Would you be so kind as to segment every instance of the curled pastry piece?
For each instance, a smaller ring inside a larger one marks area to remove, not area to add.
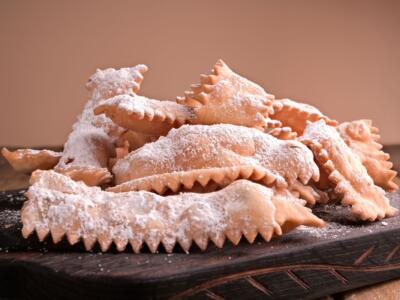
[[[61,156],[61,152],[56,152],[49,150],[17,149],[19,150],[11,151],[4,147],[1,151],[2,154],[10,164],[14,170],[19,172],[30,173],[37,169],[46,170],[53,168],[58,162]]]
[[[151,99],[141,96],[119,95],[108,100],[98,106],[94,110],[95,114],[98,115],[104,114],[114,122],[124,128],[149,135],[158,136],[164,135],[168,133],[170,129],[180,126],[187,122],[187,120],[193,117],[193,110],[190,108],[171,101],[163,101]]]
[[[271,118],[277,120],[281,122],[283,126],[287,126],[289,127],[300,136],[303,132],[305,128],[308,121],[313,122],[321,119],[325,120],[326,124],[334,126],[337,125],[337,121],[331,119],[324,115],[316,108],[308,104],[298,102],[288,99],[282,99],[280,100],[274,100],[273,103],[274,112]]]
[[[286,182],[272,173],[270,170],[257,166],[248,166],[244,165],[236,167],[226,167],[199,169],[158,174],[143,177],[136,179],[130,180],[113,187],[110,187],[106,190],[112,192],[145,191],[152,191],[162,195],[169,191],[176,193],[182,191],[208,192],[217,190],[230,184],[236,180],[242,179],[246,179],[261,183],[267,186],[278,186],[283,188],[287,187]]]
[[[316,187],[320,190],[326,191],[326,190],[330,189],[335,186],[334,185],[329,179],[329,175],[325,170],[322,164],[317,160],[316,163],[319,169],[320,175],[320,177],[318,181],[314,183]]]
[[[96,73],[91,76],[88,81],[86,85],[88,91],[92,93],[92,98],[101,99],[107,99],[117,95],[124,94],[128,94],[132,95],[138,92],[140,89],[141,84],[143,80],[143,74],[148,71],[148,66],[140,64],[133,67],[129,67],[123,68],[117,70],[113,68],[103,69],[105,70],[97,69]]]
[[[308,124],[300,140],[311,148],[316,158],[320,163],[328,174],[329,180],[335,184],[335,193],[343,195],[341,202],[344,206],[351,205],[351,210],[354,215],[362,220],[372,221],[395,215],[397,210],[390,205],[389,201],[385,196],[385,192],[379,187],[374,185],[374,182],[368,174],[359,157],[348,147],[334,127],[326,126],[324,119],[316,122]]]
[[[290,185],[289,190],[292,193],[297,197],[298,197],[305,200],[307,204],[307,205],[312,206],[316,204],[317,203],[321,203],[326,204],[329,200],[328,194],[325,192],[312,185],[305,185],[298,181],[296,181]]]
[[[292,130],[290,127],[275,127],[277,128],[267,129],[266,128],[265,132],[277,138],[285,140],[292,140],[297,138],[297,133],[293,131]]]
[[[112,179],[112,175],[107,168],[109,159],[115,151],[114,148],[114,143],[117,138],[124,130],[105,116],[95,116],[93,112],[93,108],[109,97],[119,94],[131,94],[138,90],[143,79],[142,74],[147,70],[147,66],[139,65],[132,68],[98,70],[89,80],[87,84],[87,89],[91,92],[91,96],[78,120],[73,126],[73,128],[64,146],[63,155],[54,170],[69,176],[75,180],[81,180],[90,185],[100,185],[108,182]]]
[[[223,186],[237,179],[242,178],[261,182],[269,186],[275,185],[280,187],[284,187],[298,179],[305,184],[312,178],[317,181],[319,177],[319,172],[310,150],[302,144],[296,141],[286,141],[277,139],[254,128],[224,124],[217,125],[185,125],[177,129],[172,129],[166,137],[161,137],[155,142],[147,144],[118,161],[113,168],[117,185],[127,182],[124,186],[115,187],[110,190],[117,191],[130,189],[134,190],[139,189],[154,190],[161,193],[169,189],[175,192],[180,190],[181,186],[189,188],[197,182],[204,186],[211,181]]]
[[[116,161],[125,157],[128,153],[137,149],[148,143],[155,141],[159,136],[146,135],[146,134],[135,132],[131,130],[127,130],[120,135],[115,143],[115,155],[109,159],[109,167],[110,169],[115,165]]]
[[[120,126],[141,133],[157,136],[166,135],[172,128],[176,128],[186,123],[193,124],[217,124],[222,123],[254,127],[266,130],[282,127],[280,121],[269,119],[269,114],[273,113],[272,104],[273,96],[268,94],[259,86],[233,72],[220,60],[214,67],[211,75],[203,75],[200,84],[196,85],[191,92],[186,92],[184,98],[179,98],[177,103],[169,101],[162,101],[139,96],[122,95],[110,99],[97,106],[94,111],[96,115],[104,114]],[[272,131],[272,134],[285,140],[293,137],[288,128]]]
[[[114,150],[114,146],[111,138],[102,128],[98,128],[88,123],[77,123],[64,146],[63,155],[59,162],[54,169],[58,172],[69,176],[73,179],[79,181],[83,181],[88,185],[100,185],[109,182],[112,178],[112,176],[108,169],[108,161]]]
[[[215,124],[224,123],[249,127],[266,128],[277,127],[281,124],[269,119],[269,114],[273,113],[272,103],[273,95],[266,93],[264,89],[258,85],[233,72],[222,60],[219,60],[212,70],[210,75],[201,75],[200,83],[191,86],[191,91],[186,91],[184,97],[178,97],[176,102],[195,108],[195,118],[190,122],[193,124]]]
[[[115,148],[115,157],[111,157],[109,160],[109,167],[112,168],[118,160],[124,158],[130,152],[129,149],[129,143],[126,139],[125,142],[120,145],[117,145]]]
[[[337,130],[346,143],[360,158],[368,173],[374,181],[375,184],[390,192],[393,192],[399,188],[393,180],[398,172],[390,169],[394,166],[389,160],[390,156],[381,150],[382,146],[379,142],[380,137],[378,134],[378,129],[372,126],[372,120],[357,120],[357,121],[341,123],[341,124],[337,126]]]
[[[128,152],[130,152],[139,148],[148,143],[155,141],[159,136],[148,135],[130,130],[127,130],[119,136],[115,144],[119,147],[124,147],[127,142],[128,145]]]
[[[87,250],[91,250],[97,241],[103,251],[107,251],[113,242],[118,251],[124,251],[129,243],[135,253],[139,253],[142,245],[146,244],[151,252],[156,252],[161,243],[167,252],[172,252],[176,244],[180,245],[184,251],[188,252],[194,240],[200,249],[205,250],[210,240],[218,247],[223,247],[226,238],[236,245],[243,236],[252,244],[259,233],[267,242],[275,235],[280,235],[300,225],[319,227],[324,226],[324,222],[312,214],[310,210],[304,207],[288,192],[277,192],[272,189],[247,181],[238,181],[220,191],[206,194],[184,193],[177,195],[164,197],[148,192],[113,193],[103,191],[97,187],[89,187],[52,171],[43,171],[35,174],[33,184],[27,192],[28,201],[24,205],[21,212],[23,226],[22,233],[25,238],[35,231],[40,241],[43,241],[50,232],[54,243],[58,243],[65,235],[71,245],[82,240]]]
[[[279,190],[277,189],[273,189],[274,193],[272,200],[278,213],[275,214],[275,218],[278,224],[280,224],[283,233],[286,233],[298,227],[300,223],[304,223],[309,226],[318,227],[322,227],[326,224],[323,221],[312,214],[311,210],[303,206],[303,203],[288,190],[284,189]],[[299,207],[303,207],[305,210],[300,209]]]

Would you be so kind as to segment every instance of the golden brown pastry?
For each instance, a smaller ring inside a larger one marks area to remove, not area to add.
[[[280,125],[279,127],[270,128],[266,128],[265,127],[264,132],[274,136],[274,137],[285,140],[293,140],[297,138],[297,133],[292,130],[291,127],[284,126]]]
[[[2,154],[10,164],[14,170],[19,172],[30,173],[35,170],[39,169],[43,170],[47,170],[53,168],[58,162],[62,154],[60,152],[56,152],[49,150],[20,149],[13,151],[9,151],[6,147],[1,150]]]
[[[199,84],[192,85],[190,91],[186,91],[184,97],[178,97],[176,102],[195,108],[195,119],[191,121],[191,124],[217,124],[221,123],[245,126],[248,127],[265,128],[279,127],[280,123],[270,119],[269,115],[273,113],[272,101],[275,97],[267,93],[262,87],[239,75],[234,72],[220,59],[214,66],[210,75],[201,75]]]
[[[4,148],[1,152],[15,169],[27,172],[42,168],[55,170],[33,172],[27,198],[21,211],[24,238],[35,232],[41,242],[50,234],[54,243],[58,243],[65,235],[71,245],[81,241],[89,252],[97,242],[102,251],[108,251],[113,243],[120,252],[130,245],[137,254],[144,244],[154,254],[161,244],[167,252],[172,252],[177,244],[187,253],[193,242],[204,251],[210,240],[218,247],[223,247],[226,238],[237,246],[243,235],[252,244],[259,233],[266,241],[302,225],[320,227],[325,224],[304,205],[325,204],[329,201],[340,200],[343,206],[351,206],[352,219],[372,221],[395,215],[398,211],[391,206],[382,187],[389,191],[397,189],[388,155],[382,152],[377,129],[367,119],[339,124],[312,106],[287,99],[277,100],[260,86],[235,73],[220,59],[208,75],[201,75],[199,84],[193,84],[190,91],[175,101],[162,101],[137,95],[147,67],[142,64],[131,68],[97,70],[87,83],[90,97],[65,144],[63,153],[25,149],[11,152]]]
[[[322,227],[324,222],[312,214],[310,210],[302,206],[292,194],[286,191],[277,192],[272,189],[244,180],[236,181],[221,191],[205,194],[183,193],[179,195],[164,197],[147,192],[112,193],[103,191],[97,187],[89,187],[79,182],[75,182],[67,177],[52,171],[37,171],[33,177],[33,183],[27,193],[28,201],[24,204],[21,214],[23,226],[22,233],[26,239],[34,230],[42,242],[50,232],[54,243],[58,243],[65,235],[71,245],[82,239],[87,250],[91,250],[97,241],[103,251],[107,251],[113,242],[118,251],[124,251],[129,242],[134,252],[139,252],[143,244],[146,243],[151,252],[156,252],[161,242],[167,252],[172,252],[177,242],[187,253],[193,241],[204,251],[210,239],[217,247],[222,247],[226,238],[236,245],[244,235],[251,244],[259,233],[267,242],[275,235],[280,235],[300,225]]]
[[[283,126],[289,127],[295,132],[301,136],[307,123],[308,122],[313,122],[322,119],[329,125],[337,125],[337,121],[331,119],[324,115],[316,108],[308,104],[298,102],[289,99],[273,100],[274,114],[270,117],[281,122]]]
[[[116,142],[116,146],[120,147],[125,145],[125,143],[127,143],[129,152],[137,149],[148,143],[152,142],[158,139],[158,136],[147,135],[130,130],[127,130],[119,136]]]
[[[297,180],[289,186],[289,191],[297,197],[301,199],[305,200],[308,206],[312,206],[316,204],[317,203],[321,203],[326,204],[329,200],[328,195],[326,192],[319,189],[313,184],[304,185],[304,184]]]
[[[190,108],[172,101],[150,99],[143,96],[135,95],[120,95],[103,102],[94,109],[94,114],[99,115],[104,114],[116,124],[122,127],[133,131],[142,133],[147,135],[156,136],[166,135],[170,129],[178,127],[188,122],[188,119],[193,118],[193,110]]]
[[[318,167],[314,164],[312,153],[302,144],[296,141],[286,141],[277,139],[256,129],[226,124],[218,125],[185,125],[177,129],[171,130],[167,136],[159,138],[156,142],[147,144],[117,161],[113,169],[117,186],[109,189],[113,191],[144,190],[153,190],[159,193],[163,193],[169,189],[175,192],[180,190],[182,186],[190,189],[196,182],[204,186],[212,181],[222,187],[239,178],[243,178],[261,182],[269,186],[273,185],[284,187],[298,179],[305,184],[312,178],[317,181],[319,177]]]
[[[358,121],[344,122],[337,126],[337,130],[346,143],[360,158],[368,173],[374,181],[375,184],[390,192],[394,192],[399,188],[393,180],[396,176],[397,172],[391,169],[394,165],[389,161],[390,155],[382,151],[381,152],[382,146],[379,142],[380,137],[378,134],[378,129],[372,126],[372,120],[356,120]]]
[[[273,96],[268,94],[258,85],[238,75],[228,68],[222,61],[218,61],[211,74],[202,76],[200,84],[192,86],[192,91],[185,93],[185,97],[177,99],[178,103],[151,99],[141,96],[133,96],[125,95],[115,97],[104,102],[94,109],[96,115],[104,114],[121,127],[149,135],[157,136],[166,135],[172,128],[176,128],[186,124],[217,124],[221,123],[238,125],[262,129],[277,137],[285,139],[293,138],[293,134],[289,134],[290,128],[287,127],[272,131],[271,130],[281,126],[281,122],[269,119],[269,114],[273,113],[272,102]]]
[[[143,73],[147,71],[147,67],[143,65],[130,68],[98,70],[89,80],[87,84],[87,89],[91,92],[91,96],[78,120],[73,126],[73,128],[64,147],[63,155],[55,168],[56,171],[70,176],[74,180],[83,181],[89,185],[100,185],[108,182],[112,179],[112,175],[107,168],[109,159],[114,153],[114,143],[116,139],[124,130],[115,124],[109,119],[104,116],[95,116],[93,112],[94,107],[101,103],[105,99],[121,94],[132,94],[138,91],[143,78]]]
[[[393,208],[386,197],[384,190],[377,186],[375,186],[373,181],[368,174],[359,157],[348,147],[335,128],[330,126],[326,125],[324,119],[316,122],[308,124],[300,140],[311,148],[316,158],[327,172],[329,180],[335,185],[335,192],[343,196],[341,203],[346,206],[351,205],[351,213],[362,220],[372,221],[392,216],[397,213],[397,209]]]

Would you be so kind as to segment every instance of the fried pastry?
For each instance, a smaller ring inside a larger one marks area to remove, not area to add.
[[[86,85],[87,89],[92,95],[92,99],[101,100],[107,99],[120,94],[128,94],[133,95],[139,91],[143,80],[143,74],[148,71],[148,66],[140,64],[133,67],[119,68],[121,69],[108,68],[103,70],[99,69],[89,79]]]
[[[335,128],[327,125],[323,119],[316,122],[308,124],[300,140],[311,148],[316,158],[321,164],[328,174],[329,180],[335,184],[335,193],[343,195],[341,202],[344,206],[351,205],[351,210],[352,214],[362,220],[374,221],[378,219],[395,215],[398,210],[391,206],[388,199],[386,198],[384,190],[377,186],[375,186],[373,181],[368,174],[359,157],[348,147]]]
[[[313,184],[305,185],[299,181],[297,180],[291,184],[289,188],[289,191],[297,197],[302,199],[306,201],[307,205],[312,206],[313,206],[317,203],[321,203],[326,204],[329,200],[328,194],[326,192],[319,189],[315,186]]]
[[[332,120],[323,114],[316,108],[308,104],[298,102],[288,99],[282,99],[280,100],[274,100],[273,103],[274,112],[271,118],[277,120],[281,122],[283,126],[289,127],[300,136],[303,132],[305,128],[308,121],[313,122],[322,119],[329,125],[336,126],[338,121]]]
[[[1,150],[2,154],[11,165],[15,171],[19,172],[30,173],[37,169],[46,170],[53,168],[58,162],[62,154],[60,152],[56,152],[49,150],[20,149],[13,151],[9,151],[6,147]]]
[[[69,176],[75,180],[81,180],[90,185],[100,185],[108,182],[112,179],[112,175],[107,168],[109,159],[115,151],[114,148],[114,143],[116,139],[124,130],[115,124],[109,119],[104,116],[95,116],[93,112],[94,107],[101,103],[104,99],[120,94],[132,94],[137,92],[143,79],[143,73],[147,71],[147,67],[143,65],[130,68],[98,70],[89,80],[87,84],[87,89],[91,92],[91,96],[77,122],[73,125],[73,129],[69,136],[67,141],[64,146],[63,154],[58,164],[56,165],[55,170]]]
[[[380,137],[378,134],[378,129],[372,126],[372,120],[356,120],[358,121],[344,122],[337,126],[337,129],[340,135],[346,143],[360,158],[368,173],[374,181],[375,184],[383,188],[387,191],[392,192],[396,191],[399,188],[393,180],[396,176],[397,172],[391,169],[394,165],[389,161],[390,155],[380,150],[382,146],[379,142]]]
[[[130,152],[139,148],[148,143],[155,141],[159,136],[148,135],[130,130],[127,130],[121,134],[118,138],[116,142],[116,146],[120,147],[125,145],[126,142],[128,145],[128,151]]]
[[[201,75],[199,84],[193,84],[190,91],[186,91],[184,97],[178,97],[176,102],[195,108],[195,119],[191,121],[191,124],[217,124],[221,123],[260,128],[268,128],[279,127],[280,123],[270,119],[269,115],[273,113],[272,101],[275,97],[267,93],[262,87],[239,75],[234,72],[220,59],[214,66],[210,75]]]
[[[27,193],[28,200],[24,205],[21,212],[23,226],[22,233],[26,239],[34,230],[42,242],[50,232],[54,243],[58,243],[65,235],[71,245],[83,240],[86,250],[91,250],[97,241],[103,251],[107,251],[114,242],[118,251],[124,251],[128,243],[137,254],[145,242],[151,252],[155,253],[161,243],[167,252],[172,252],[176,244],[180,245],[184,251],[188,252],[194,240],[200,249],[205,250],[210,239],[217,247],[222,247],[226,239],[237,245],[243,236],[252,244],[259,233],[267,242],[275,235],[280,235],[291,230],[300,225],[320,227],[324,226],[324,222],[312,214],[310,210],[302,206],[292,194],[286,191],[277,192],[270,188],[244,180],[236,181],[221,191],[204,194],[184,193],[177,195],[164,197],[148,192],[111,193],[103,191],[97,187],[89,187],[79,182],[75,182],[67,177],[52,171],[37,171],[33,177],[33,183]]]
[[[297,133],[292,130],[291,127],[290,127],[279,125],[279,127],[271,128],[266,128],[265,127],[264,132],[274,136],[274,137],[285,140],[292,140],[297,138]]]
[[[95,108],[95,115],[104,114],[120,126],[134,131],[157,136],[166,135],[172,128],[176,128],[184,124],[203,124],[207,125],[223,123],[257,128],[267,130],[282,127],[280,121],[269,119],[269,114],[273,113],[272,102],[273,96],[265,92],[263,88],[233,72],[221,59],[214,67],[211,75],[202,75],[200,84],[192,85],[192,90],[185,93],[185,97],[178,97],[177,102],[156,100],[140,96],[118,96],[108,100]],[[292,138],[294,134],[289,134],[290,128],[287,127],[283,129],[272,131],[272,135],[286,139]]]
[[[154,136],[148,135],[141,133],[135,132],[131,130],[127,130],[120,135],[115,143],[115,155],[109,159],[109,167],[110,169],[115,165],[116,161],[123,158],[127,155],[132,151],[137,149],[148,143],[155,141],[159,136]]]
[[[161,194],[169,189],[176,193],[182,187],[190,189],[196,182],[204,186],[211,181],[216,183],[220,186],[224,186],[237,179],[242,178],[260,182],[270,186],[286,187],[297,179],[306,184],[312,177],[316,182],[319,177],[319,172],[310,150],[302,144],[296,141],[286,141],[277,139],[256,129],[226,124],[217,125],[185,125],[177,129],[172,129],[166,137],[161,137],[155,142],[147,144],[117,161],[113,169],[116,183],[121,185],[110,188],[110,191],[147,190],[153,190]]]
[[[319,169],[320,176],[318,181],[314,183],[317,188],[324,191],[330,189],[334,186],[332,182],[329,180],[329,176],[327,172],[325,170],[322,164],[317,160],[316,159],[316,163]]]
[[[184,106],[172,101],[150,99],[139,95],[120,95],[107,100],[94,109],[94,114],[99,115],[104,114],[114,122],[124,128],[128,129],[148,135],[157,136],[165,135],[173,128],[179,127],[185,123],[194,116],[193,111],[190,107]]]
[[[41,242],[50,234],[55,244],[65,237],[71,245],[81,241],[89,252],[98,243],[102,251],[108,251],[113,244],[118,251],[124,251],[129,244],[136,254],[145,245],[154,254],[161,246],[170,254],[178,245],[188,253],[193,242],[202,250],[206,249],[210,240],[218,247],[223,247],[226,239],[237,246],[243,235],[251,244],[259,234],[267,241],[302,225],[320,227],[325,224],[307,206],[335,201],[347,207],[352,220],[374,221],[395,215],[398,211],[391,206],[382,187],[391,192],[398,188],[393,179],[396,173],[379,143],[378,131],[367,119],[339,124],[312,106],[287,99],[277,100],[260,86],[232,71],[223,61],[219,60],[208,75],[201,75],[199,84],[195,84],[175,101],[162,101],[137,95],[148,67],[141,65],[129,68],[97,70],[86,84],[90,97],[64,145],[63,153],[41,150],[22,149],[12,152],[3,147],[2,153],[16,170],[32,173],[26,201],[21,211],[22,233],[25,238],[35,232]]]

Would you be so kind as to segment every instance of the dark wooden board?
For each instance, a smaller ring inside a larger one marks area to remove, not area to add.
[[[338,221],[337,214],[342,211],[334,206],[316,210],[317,214],[330,221],[325,229],[314,229],[300,228],[285,236],[276,238],[268,243],[258,239],[252,246],[243,240],[238,247],[228,244],[221,250],[211,246],[204,253],[193,246],[190,254],[181,253],[167,254],[161,249],[159,254],[150,254],[145,248],[142,254],[112,252],[102,254],[97,250],[91,253],[85,252],[80,244],[73,247],[64,242],[54,246],[50,240],[40,244],[34,235],[26,241],[20,234],[19,210],[24,200],[23,191],[0,192],[0,297],[17,296],[22,298],[61,299],[136,299],[146,298],[159,299],[311,299],[400,277],[400,216],[369,224],[342,224],[331,221]],[[394,206],[400,207],[400,192],[389,195]]]

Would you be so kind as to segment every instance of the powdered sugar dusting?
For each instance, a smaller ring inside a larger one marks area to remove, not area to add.
[[[372,221],[383,218],[387,216],[392,216],[398,211],[390,206],[389,200],[386,197],[383,189],[374,185],[372,178],[368,175],[367,170],[363,165],[360,158],[350,149],[334,127],[326,126],[324,119],[320,121],[308,124],[304,132],[304,136],[299,139],[306,144],[309,144],[315,153],[317,159],[323,164],[325,169],[329,172],[329,179],[336,183],[335,192],[343,195],[342,203],[346,205],[352,205],[352,213],[363,220],[368,220]],[[326,153],[320,153],[320,149],[325,149]],[[323,156],[327,154],[327,158]]]
[[[367,173],[366,169],[362,164],[360,159],[355,155],[340,136],[336,129],[332,126],[328,126],[324,120],[320,120],[315,122],[307,124],[303,135],[299,139],[300,141],[304,141],[307,145],[310,141],[317,144],[324,143],[324,148],[318,154],[328,157],[332,155],[332,151],[339,151],[336,149],[341,149],[342,152],[347,154],[351,160],[351,164],[346,165],[345,167],[353,171],[351,175],[355,181],[359,182],[364,181],[370,186],[374,185],[371,177]]]
[[[335,143],[339,143],[341,146],[346,145],[345,143],[338,133],[335,128],[331,126],[327,126],[325,120],[319,120],[315,122],[308,123],[304,131],[304,135],[299,138],[300,141],[312,141],[318,144],[322,140],[326,140],[327,142],[331,141],[335,141]]]
[[[278,177],[292,182],[298,177],[305,183],[313,176],[319,176],[319,171],[313,160],[313,156],[310,150],[302,144],[296,141],[286,141],[277,139],[256,129],[226,124],[208,126],[200,125],[185,125],[177,129],[172,129],[166,137],[161,137],[155,142],[147,144],[117,162],[113,169],[116,177],[125,181],[152,175],[158,174],[201,169],[247,165],[261,166],[269,170]]]
[[[103,69],[105,70],[98,69],[95,74],[90,77],[87,83],[87,87],[92,93],[92,99],[104,99],[112,97],[116,95],[125,94],[133,94],[139,90],[140,84],[143,79],[143,75],[142,74],[148,70],[147,66],[141,64],[133,67],[129,67],[123,68],[117,70],[113,68]]]
[[[194,96],[194,100],[199,100],[202,104],[195,108],[197,119],[196,124],[213,124],[224,123],[240,125],[251,127],[267,127],[268,124],[264,118],[267,118],[269,114],[273,112],[272,103],[273,96],[266,93],[262,87],[244,78],[230,70],[222,61],[219,61],[214,68],[213,75],[209,75],[209,80],[215,84],[206,84],[207,79],[203,77],[201,90],[195,89],[187,94],[186,97]]]
[[[50,150],[44,149],[39,150],[35,149],[18,149],[14,151],[18,156],[22,157],[26,155],[31,155],[33,156],[38,155],[41,153],[45,153],[50,156],[56,157],[60,157],[61,155],[61,153]]]
[[[82,183],[74,181],[63,175],[50,171],[44,171],[39,174],[34,184],[29,188],[27,195],[29,199],[22,212],[22,220],[25,228],[53,228],[86,238],[96,238],[101,235],[105,235],[111,240],[115,238],[124,241],[133,240],[150,243],[161,239],[164,244],[171,247],[178,241],[196,239],[199,234],[208,238],[219,234],[223,235],[227,227],[231,225],[243,230],[255,226],[252,211],[257,208],[252,202],[258,198],[262,199],[261,209],[267,214],[262,219],[265,226],[273,228],[277,225],[274,219],[275,209],[270,200],[273,194],[272,190],[257,184],[242,180],[237,181],[221,191],[206,194],[184,193],[179,195],[164,197],[144,191],[138,192],[116,193],[106,192],[97,187],[88,187]]]
[[[109,97],[118,94],[132,94],[134,90],[138,90],[138,85],[143,79],[141,73],[148,69],[143,65],[139,65],[131,68],[124,68],[117,70],[111,68],[104,70],[98,70],[90,79],[87,85],[89,90],[92,92],[91,98],[86,104],[82,113],[78,118],[77,122],[73,126],[72,131],[64,147],[63,156],[56,168],[63,169],[77,166],[81,167],[98,168],[106,167],[108,162],[107,159],[108,155],[112,150],[115,137],[119,135],[123,130],[104,115],[94,116],[93,109]]]
[[[304,226],[302,225],[297,228],[300,232],[307,234],[309,234],[320,239],[337,239],[342,237],[351,232],[351,227],[346,227],[336,223],[330,222],[325,224],[327,225],[323,228],[316,228]]]
[[[116,96],[101,103],[108,106],[117,106],[119,108],[131,113],[135,112],[137,113],[144,114],[147,110],[151,110],[153,113],[157,111],[164,114],[169,113],[176,115],[180,112],[184,115],[190,116],[192,109],[188,107],[184,106],[173,101],[151,99],[143,96],[137,95],[131,95],[125,94]]]

